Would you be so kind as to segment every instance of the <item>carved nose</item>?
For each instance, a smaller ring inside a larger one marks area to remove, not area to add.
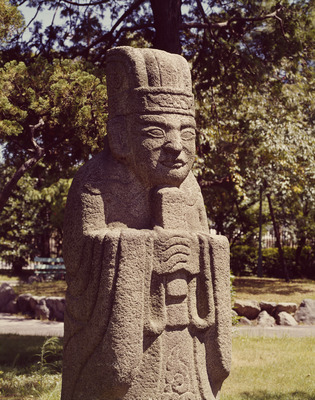
[[[167,149],[167,151],[174,153],[179,153],[181,152],[183,148],[180,136],[179,134],[173,134],[166,143],[165,145],[165,149]]]

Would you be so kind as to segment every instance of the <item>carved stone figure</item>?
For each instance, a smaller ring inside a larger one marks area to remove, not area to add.
[[[210,235],[201,192],[191,170],[195,154],[195,130],[194,107],[189,66],[183,57],[157,50],[120,47],[108,51],[107,59],[107,76],[109,111],[108,134],[104,150],[80,169],[73,182],[67,202],[64,233],[64,256],[67,272],[67,283],[62,400],[217,400],[223,380],[229,375],[231,346],[229,268],[229,247],[226,237]]]

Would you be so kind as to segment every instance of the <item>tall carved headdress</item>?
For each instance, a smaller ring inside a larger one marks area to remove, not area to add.
[[[194,116],[194,98],[192,92],[191,76],[188,64],[183,57],[175,54],[170,54],[160,50],[145,48],[117,47],[108,51],[106,72],[107,80],[109,111],[109,119],[120,116],[137,113],[173,113]]]

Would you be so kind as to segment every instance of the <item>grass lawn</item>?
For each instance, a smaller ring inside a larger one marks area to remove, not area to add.
[[[230,376],[223,385],[222,392],[220,400],[315,400],[315,338],[290,338],[234,337],[233,342],[232,365],[232,371]]]
[[[288,283],[283,280],[274,278],[239,277],[236,277],[234,281],[235,293],[235,299],[266,301],[281,302],[292,302],[300,304],[302,300],[308,298],[315,299],[315,281],[298,279],[294,280]],[[53,281],[49,282],[34,282],[33,284],[21,283],[13,288],[19,294],[29,293],[40,296],[57,296],[64,297],[66,290],[66,281]],[[0,275],[0,279],[5,280],[6,277]]]
[[[233,344],[232,371],[230,376],[224,383],[220,400],[315,400],[315,338],[264,338],[234,337]],[[47,349],[41,349],[46,338],[34,337],[26,337],[11,335],[2,335],[0,339],[0,399],[5,400],[59,400],[61,387],[60,363],[61,359],[61,339],[53,339],[53,346],[45,345]],[[53,367],[53,361],[57,362],[57,368]]]
[[[52,393],[60,391],[61,372],[62,361],[61,357],[62,351],[62,339],[56,338],[47,338],[36,336],[0,335],[0,396],[1,400],[43,400],[53,398],[49,397]]]
[[[29,293],[33,295],[39,296],[43,296],[47,297],[52,296],[65,297],[66,287],[66,282],[62,280],[57,281],[35,282],[31,284],[25,283],[21,283],[13,288],[17,294],[22,294]]]
[[[269,278],[243,277],[236,277],[234,281],[235,292],[235,299],[264,301],[283,302],[293,302],[299,305],[303,299],[315,299],[315,281],[298,279],[292,281],[288,283],[281,279]]]

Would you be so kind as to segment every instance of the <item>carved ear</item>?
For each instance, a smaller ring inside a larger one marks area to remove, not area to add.
[[[128,135],[126,119],[123,115],[109,120],[107,124],[108,136],[109,146],[111,151],[115,158],[122,159],[126,159],[130,152],[130,149],[128,145]]]

